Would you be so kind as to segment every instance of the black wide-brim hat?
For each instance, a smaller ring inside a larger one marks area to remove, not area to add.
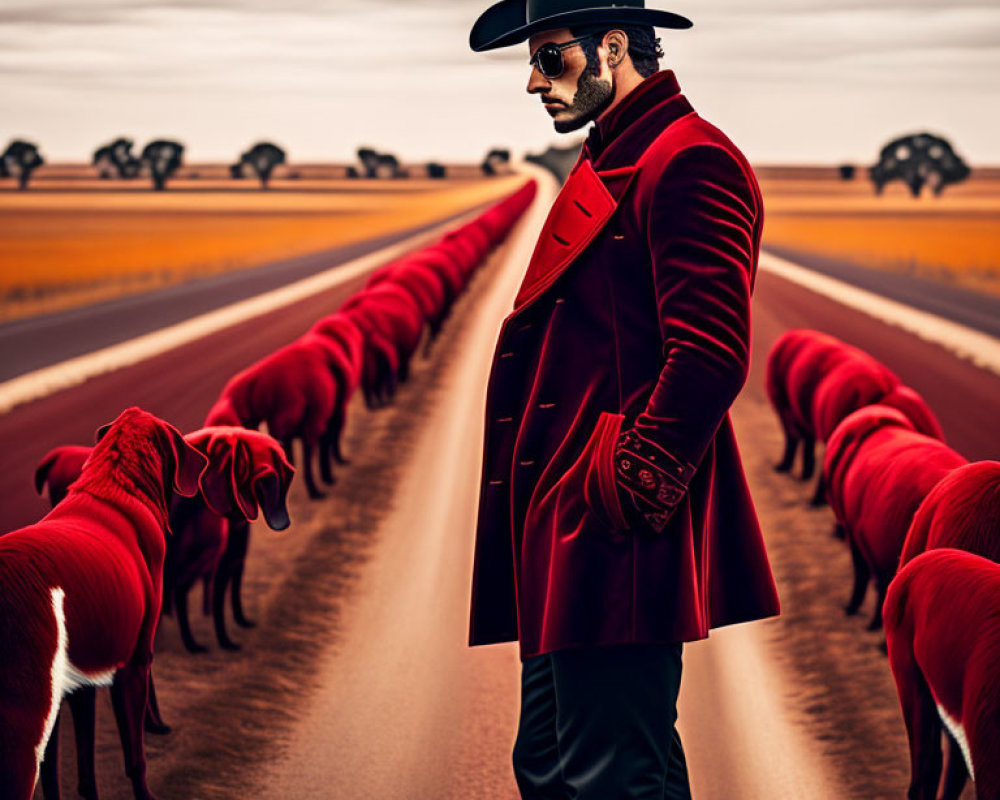
[[[590,24],[648,25],[676,29],[691,28],[693,23],[686,17],[670,12],[644,8],[644,0],[620,0],[611,4],[593,5],[581,0],[502,0],[486,10],[475,23],[470,34],[470,45],[473,51],[483,51],[517,44],[526,40],[539,31]]]

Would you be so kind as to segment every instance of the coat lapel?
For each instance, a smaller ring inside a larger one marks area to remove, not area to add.
[[[609,221],[636,172],[636,166],[628,166],[606,171],[595,171],[589,158],[581,156],[555,201],[544,224],[524,278],[514,303],[515,313],[545,291],[556,279],[586,248]]]

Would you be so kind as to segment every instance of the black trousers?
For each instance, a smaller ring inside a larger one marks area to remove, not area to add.
[[[520,721],[513,751],[514,772],[523,800],[691,800],[683,749],[676,728],[676,701],[680,686],[682,644],[635,644],[560,651],[523,660]]]

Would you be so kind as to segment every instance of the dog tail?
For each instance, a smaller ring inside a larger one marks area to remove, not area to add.
[[[36,493],[40,495],[42,494],[49,476],[50,471],[60,456],[60,448],[55,448],[46,455],[37,466],[34,478]]]

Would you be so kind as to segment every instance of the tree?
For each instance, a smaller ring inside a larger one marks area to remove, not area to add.
[[[446,177],[446,167],[436,162],[429,162],[427,165],[427,173],[429,178],[436,179],[442,179]]]
[[[841,180],[847,181],[855,179],[856,167],[852,164],[843,164],[839,166],[838,170]]]
[[[148,166],[155,190],[164,190],[167,181],[182,165],[183,145],[174,141],[166,140],[154,140],[145,146],[140,157],[141,162]]]
[[[504,149],[494,148],[487,153],[481,165],[483,173],[491,176],[497,174],[499,166],[509,164],[510,160],[510,150]]]
[[[131,152],[134,142],[130,139],[120,137],[94,151],[92,164],[99,168],[101,177],[109,177],[107,170],[114,170],[118,178],[129,179],[137,177],[141,169],[141,161]]]
[[[365,176],[368,178],[375,178],[377,171],[379,160],[379,154],[374,149],[367,147],[358,148],[357,155],[365,170]]]
[[[957,155],[946,139],[924,132],[900,137],[891,141],[881,149],[878,163],[869,168],[869,176],[874,183],[876,194],[881,194],[886,184],[894,180],[901,180],[906,184],[914,197],[919,197],[925,185],[930,182],[934,195],[940,195],[947,185],[963,181],[969,176],[970,170],[963,160]]]
[[[396,178],[406,177],[407,173],[401,169],[398,160],[393,154],[381,153],[369,147],[362,147],[356,152],[364,168],[366,178],[373,178],[383,177]]]
[[[36,145],[16,138],[10,142],[6,149],[0,157],[0,177],[17,177],[19,189],[26,190],[33,171],[43,164],[44,160],[40,154]]]
[[[274,168],[278,165],[286,163],[286,154],[284,150],[271,142],[259,142],[241,155],[239,163],[231,168],[234,174],[237,166],[246,166],[254,171],[261,183],[262,188],[266,189]]]

